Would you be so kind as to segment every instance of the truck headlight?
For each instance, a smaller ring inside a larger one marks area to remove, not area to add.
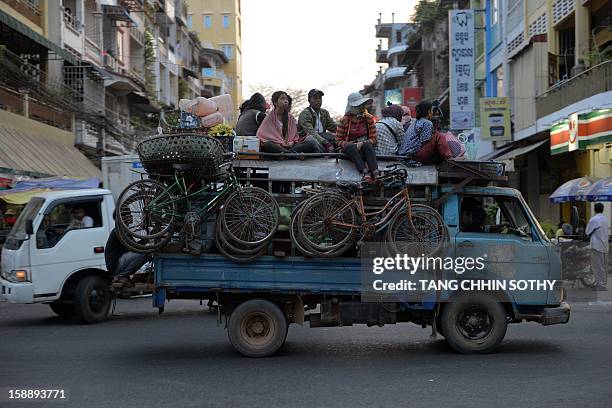
[[[12,270],[7,274],[5,273],[7,281],[8,280],[14,282],[27,282],[28,280],[28,274],[26,270]]]

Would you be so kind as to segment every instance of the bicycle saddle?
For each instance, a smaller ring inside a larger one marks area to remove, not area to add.
[[[341,190],[346,192],[355,193],[359,191],[365,191],[370,189],[371,185],[360,182],[350,181],[338,181],[336,185]]]
[[[196,168],[196,165],[192,163],[185,163],[181,164],[177,163],[172,164],[173,168],[174,169],[178,171],[188,171],[193,169]]]

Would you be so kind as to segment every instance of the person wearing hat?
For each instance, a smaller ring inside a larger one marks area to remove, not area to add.
[[[401,123],[403,113],[402,108],[398,105],[392,104],[382,109],[382,119],[376,123],[377,139],[376,152],[377,156],[386,156],[397,155],[399,145],[401,144],[404,136],[404,130]]]
[[[301,136],[311,135],[314,139],[318,141],[326,152],[333,152],[334,148],[333,143],[335,143],[335,134],[337,127],[327,110],[322,109],[322,101],[323,91],[316,89],[311,89],[308,93],[308,98],[309,106],[304,109],[300,114],[298,118],[298,130]]]
[[[346,154],[355,165],[365,181],[375,181],[378,171],[378,166],[376,158],[375,146],[377,141],[377,134],[374,117],[366,112],[366,106],[373,101],[363,96],[358,92],[354,92],[349,95],[347,103],[348,105],[347,112],[340,121],[337,127],[336,139],[342,153]]]

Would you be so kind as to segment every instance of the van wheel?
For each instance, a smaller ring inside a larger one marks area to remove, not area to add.
[[[457,351],[464,354],[484,354],[492,351],[500,344],[504,337],[507,329],[506,314],[502,305],[491,294],[465,293],[449,301],[443,311],[441,319],[441,330],[448,343]]]
[[[284,343],[286,338],[288,325],[284,314],[276,305],[266,300],[260,299],[252,299],[241,304],[231,313],[228,329],[228,336],[231,343],[236,350],[243,355],[249,357],[264,357],[272,355],[280,349]]]
[[[73,302],[54,302],[49,304],[50,309],[59,316],[67,318],[75,316],[75,308]]]
[[[75,291],[75,305],[76,317],[84,323],[97,323],[106,320],[109,314],[112,299],[110,286],[106,280],[99,276],[93,275],[85,277],[79,281]]]

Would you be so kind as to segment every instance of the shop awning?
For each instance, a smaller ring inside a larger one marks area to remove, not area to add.
[[[74,146],[62,144],[36,134],[4,127],[0,127],[0,168],[9,169],[17,173],[34,173],[42,175],[54,176],[54,175],[86,178],[95,177],[101,180],[101,172]]]
[[[531,144],[524,146],[519,147],[509,150],[494,159],[498,161],[514,159],[520,156],[527,154],[532,151],[538,148],[549,141],[546,139],[541,141]]]
[[[33,30],[3,11],[0,11],[0,22],[6,25],[43,46],[73,65],[79,65],[77,59],[67,51],[63,49],[59,46]]]

